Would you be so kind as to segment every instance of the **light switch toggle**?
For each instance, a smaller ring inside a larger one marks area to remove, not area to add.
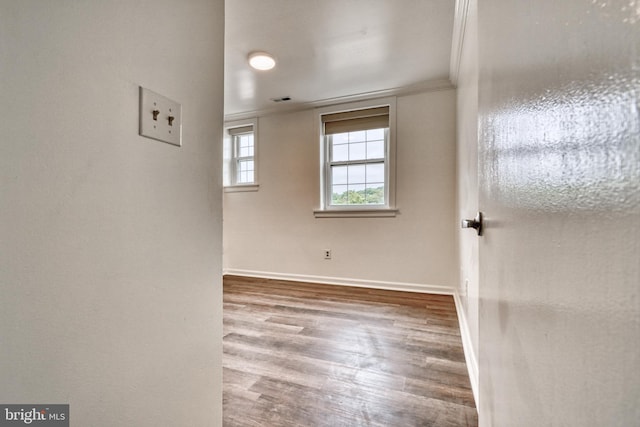
[[[142,87],[139,88],[140,104],[139,119],[140,123],[139,134],[142,136],[154,139],[178,146],[181,146],[182,123],[182,109],[179,103],[159,94]]]

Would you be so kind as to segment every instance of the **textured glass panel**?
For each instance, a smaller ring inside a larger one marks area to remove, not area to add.
[[[349,135],[349,142],[353,143],[354,142],[364,142],[366,139],[366,132],[364,131],[358,131],[354,132],[350,132]]]
[[[367,159],[372,159],[383,158],[385,157],[384,146],[384,140],[380,140],[378,141],[372,141],[367,143]]]
[[[348,182],[351,184],[365,184],[365,171],[366,173],[365,165],[348,165]]]
[[[353,143],[349,144],[349,160],[362,160],[366,158],[366,143]]]
[[[370,164],[366,165],[366,183],[384,183],[385,174],[384,165],[383,163],[377,163],[375,164]]]
[[[347,184],[348,182],[347,176],[348,166],[335,166],[331,168],[332,174],[332,184]]]
[[[349,158],[349,145],[347,144],[343,144],[339,145],[333,145],[332,156],[332,161],[347,161]]]

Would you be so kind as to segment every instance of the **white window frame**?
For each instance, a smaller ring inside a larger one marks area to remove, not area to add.
[[[258,118],[252,118],[250,119],[242,120],[225,123],[223,143],[224,149],[223,157],[224,161],[223,168],[223,180],[225,192],[255,191],[259,190],[258,173],[259,164],[258,159]],[[250,183],[237,183],[237,163],[240,159],[237,155],[237,149],[234,136],[230,134],[230,130],[249,126],[252,128],[253,138],[253,144],[254,180]]]
[[[395,194],[396,180],[396,97],[376,99],[316,109],[316,126],[319,137],[320,153],[320,178],[319,193],[320,207],[314,210],[314,217],[319,218],[344,217],[394,217],[397,213]],[[389,125],[385,150],[385,205],[331,205],[331,169],[329,140],[324,134],[324,127],[322,116],[331,114],[389,106]]]

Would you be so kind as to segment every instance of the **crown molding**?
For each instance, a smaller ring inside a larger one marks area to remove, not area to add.
[[[461,57],[464,40],[469,4],[469,0],[456,0],[454,20],[452,39],[452,44],[450,62],[450,81],[455,87],[457,84]]]
[[[229,114],[224,117],[225,122],[240,120],[276,114],[293,112],[353,102],[392,96],[400,96],[435,91],[454,89],[454,87],[449,79],[437,79],[406,86],[362,93],[302,103],[293,104],[288,107],[281,106],[272,108]]]

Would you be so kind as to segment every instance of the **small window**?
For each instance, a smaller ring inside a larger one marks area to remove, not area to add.
[[[245,122],[241,124],[228,124],[226,128],[225,137],[225,187],[227,187],[227,191],[238,191],[257,190],[257,153],[256,120],[251,120],[250,123]]]
[[[254,184],[254,136],[252,126],[247,129],[242,129],[238,131],[237,129],[232,129],[229,131],[232,136],[233,152],[233,160],[235,184]]]
[[[393,185],[394,167],[393,159],[392,116],[395,110],[393,102],[388,105],[381,105],[335,112],[320,113],[320,126],[322,149],[321,209],[316,212],[316,216],[342,216],[346,213],[352,216],[391,216],[395,214]]]

